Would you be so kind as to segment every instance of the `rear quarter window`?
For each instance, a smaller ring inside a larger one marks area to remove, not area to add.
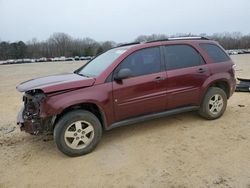
[[[230,59],[226,53],[219,47],[217,45],[211,44],[200,44],[200,46],[210,57],[211,58],[213,59],[214,63],[218,63],[223,62],[230,60]]]

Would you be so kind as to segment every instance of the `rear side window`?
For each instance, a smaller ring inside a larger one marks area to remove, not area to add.
[[[205,63],[203,59],[199,53],[192,47],[188,45],[169,45],[165,47],[166,64],[167,70],[172,70],[182,68],[192,67],[200,65]]]
[[[212,44],[200,44],[201,48],[206,51],[207,54],[212,58],[215,63],[216,63],[227,61],[231,59],[227,56],[227,55],[221,48],[216,45]]]
[[[131,70],[133,74],[133,76],[138,76],[155,73],[160,72],[161,70],[160,50],[159,47],[151,47],[153,48],[148,48],[137,51],[128,56],[118,67],[116,71],[117,73],[120,69],[125,68],[127,68]]]

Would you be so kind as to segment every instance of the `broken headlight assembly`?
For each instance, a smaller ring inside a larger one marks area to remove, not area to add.
[[[24,107],[23,116],[24,120],[35,120],[39,119],[40,112],[41,108],[41,105],[43,101],[46,97],[46,96],[42,91],[38,90],[33,90],[26,92],[23,97]]]

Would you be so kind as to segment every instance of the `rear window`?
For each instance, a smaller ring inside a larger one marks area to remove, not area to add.
[[[198,52],[192,47],[188,45],[167,45],[169,46],[165,46],[165,50],[166,64],[168,70],[171,70],[183,68],[198,66],[206,63],[204,61]]]
[[[219,47],[217,45],[211,44],[200,44],[201,48],[206,51],[208,55],[212,58],[215,63],[223,62],[226,61],[230,60],[230,59],[226,53]]]

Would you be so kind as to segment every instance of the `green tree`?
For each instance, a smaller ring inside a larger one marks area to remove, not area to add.
[[[103,48],[100,46],[97,50],[96,55],[98,55],[104,52]]]
[[[88,47],[84,49],[84,55],[87,56],[94,56],[94,53],[92,48],[90,47]]]

